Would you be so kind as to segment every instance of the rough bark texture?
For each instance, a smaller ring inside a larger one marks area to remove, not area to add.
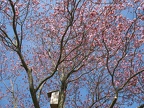
[[[61,89],[60,93],[59,98],[58,108],[64,108],[64,104],[66,95],[66,91],[67,87],[66,79],[67,78],[63,77],[62,78],[61,84],[62,83],[61,85]]]

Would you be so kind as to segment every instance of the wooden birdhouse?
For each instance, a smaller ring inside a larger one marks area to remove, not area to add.
[[[52,91],[48,93],[46,94],[48,94],[48,98],[50,98],[50,104],[51,108],[58,108],[58,103],[59,95],[59,91],[58,90],[56,91]]]

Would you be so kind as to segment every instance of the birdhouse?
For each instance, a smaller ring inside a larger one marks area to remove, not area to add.
[[[58,103],[59,95],[59,91],[58,90],[56,91],[52,91],[48,93],[46,94],[48,94],[48,98],[50,98],[50,104],[51,108],[58,108]]]

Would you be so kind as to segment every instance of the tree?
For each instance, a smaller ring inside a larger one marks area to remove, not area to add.
[[[144,59],[143,54],[144,42],[143,27],[142,22],[144,17],[142,12],[144,5],[142,0],[132,0],[128,1],[124,0],[115,0],[111,1],[105,0],[64,0],[52,1],[43,0],[39,1],[33,0],[1,0],[0,12],[1,20],[0,24],[1,56],[0,60],[1,64],[1,92],[0,100],[9,99],[5,104],[10,107],[33,107],[38,108],[48,106],[47,92],[51,90],[60,90],[58,108],[70,107],[75,108],[94,108],[92,107],[108,108],[119,107],[125,105],[132,105],[133,102],[141,103],[144,99],[144,91],[143,87],[144,79]]]

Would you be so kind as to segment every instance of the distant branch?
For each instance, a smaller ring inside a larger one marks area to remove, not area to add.
[[[130,80],[139,74],[143,72],[144,72],[144,70],[142,70],[133,75],[129,78],[128,79],[122,86],[122,87],[119,88],[118,91],[122,90],[129,82]]]

